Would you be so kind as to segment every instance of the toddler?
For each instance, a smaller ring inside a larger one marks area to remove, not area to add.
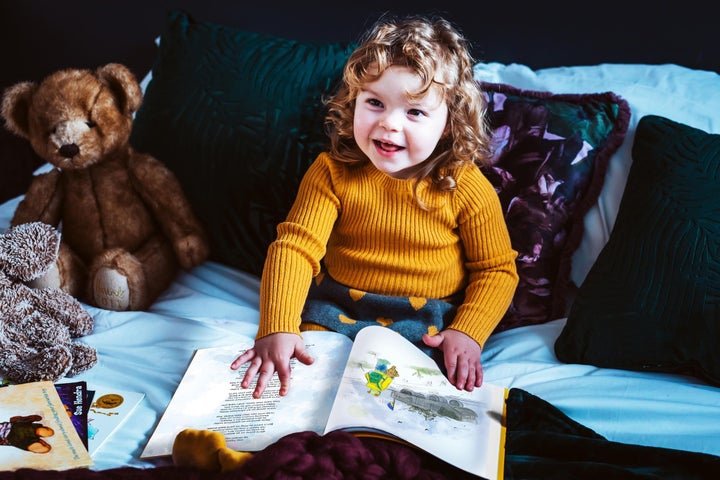
[[[290,385],[290,359],[310,364],[314,361],[305,348],[301,331],[311,329],[330,329],[353,337],[361,327],[372,324],[394,329],[423,349],[441,354],[447,378],[456,388],[471,391],[482,384],[481,350],[483,345],[508,308],[518,281],[515,260],[517,254],[512,248],[496,191],[477,166],[490,160],[490,132],[485,122],[485,99],[473,77],[473,63],[465,38],[445,19],[412,16],[396,20],[384,16],[365,35],[345,65],[341,87],[325,101],[328,108],[327,127],[331,142],[329,151],[320,154],[304,175],[295,201],[285,221],[278,225],[276,239],[269,248],[260,283],[260,322],[254,346],[231,363],[233,369],[250,362],[241,386],[248,388],[257,375],[253,396],[259,398],[276,371],[280,379],[280,395],[286,395]]]

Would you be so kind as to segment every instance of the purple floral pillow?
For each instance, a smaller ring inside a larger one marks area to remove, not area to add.
[[[528,91],[502,84],[480,83],[488,99],[488,119],[492,128],[495,151],[492,166],[482,168],[499,195],[513,246],[518,252],[517,264],[520,280],[512,303],[495,332],[527,325],[542,323],[565,316],[567,295],[572,285],[570,280],[571,258],[582,237],[584,215],[596,201],[601,190],[608,162],[624,140],[631,114],[627,102],[612,92],[585,94],[554,94],[550,92]]]

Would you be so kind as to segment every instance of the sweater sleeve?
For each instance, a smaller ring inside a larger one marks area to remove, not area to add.
[[[334,189],[328,156],[322,153],[309,168],[301,181],[296,199],[285,221],[278,225],[276,239],[269,247],[262,275],[260,289],[260,323],[256,338],[279,332],[300,333],[301,314],[312,278],[320,272],[320,262],[325,253],[328,239],[339,213],[340,203]]]
[[[465,267],[468,272],[468,284],[466,288],[464,301],[460,306],[450,328],[466,333],[482,346],[500,321],[509,306],[518,283],[518,276],[515,260],[518,253],[512,248],[508,230],[503,215],[498,196],[490,183],[476,167],[461,171],[455,198],[460,212],[459,221],[459,231],[466,259]]]

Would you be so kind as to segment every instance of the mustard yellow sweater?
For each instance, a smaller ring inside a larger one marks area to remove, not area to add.
[[[515,263],[516,253],[512,248],[497,195],[489,182],[475,166],[469,165],[456,174],[457,190],[451,194],[442,194],[421,188],[421,198],[435,209],[423,210],[413,199],[414,180],[395,179],[379,171],[371,164],[352,169],[323,152],[312,164],[301,181],[297,197],[285,221],[278,226],[276,239],[269,248],[261,281],[259,338],[275,332],[299,333],[300,317],[311,281],[320,271],[322,258],[327,272],[337,281],[354,289],[387,295],[445,298],[465,288],[465,299],[450,327],[469,335],[482,346],[508,308],[518,281]]]

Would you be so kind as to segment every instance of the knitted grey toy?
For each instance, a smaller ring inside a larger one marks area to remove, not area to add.
[[[95,349],[74,339],[93,332],[93,319],[77,300],[62,290],[33,288],[26,283],[44,274],[53,266],[58,254],[60,235],[52,226],[38,222],[20,224],[0,235],[0,376],[3,380],[18,383],[45,380],[55,381],[65,376],[73,376],[90,368],[97,363],[97,354]]]

